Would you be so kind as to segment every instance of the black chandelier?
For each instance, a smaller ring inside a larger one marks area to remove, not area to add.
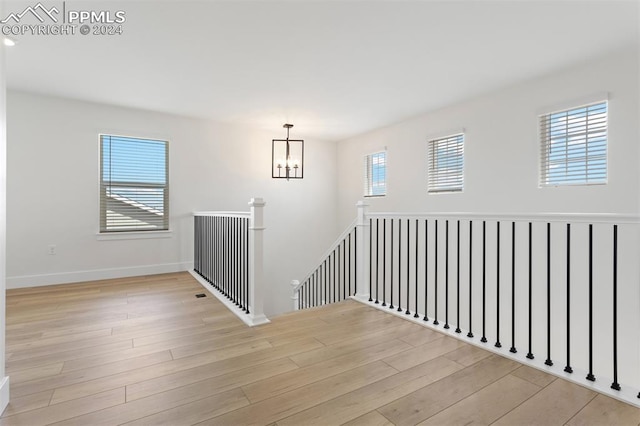
[[[289,139],[289,129],[293,127],[293,124],[284,124],[283,127],[287,129],[287,135],[286,139],[272,139],[272,178],[288,179],[303,179],[304,157],[304,140],[297,140]]]

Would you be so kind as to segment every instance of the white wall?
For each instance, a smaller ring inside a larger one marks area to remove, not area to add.
[[[9,377],[5,375],[5,335],[6,317],[5,313],[6,303],[6,236],[7,232],[6,215],[7,211],[6,204],[6,177],[7,173],[6,164],[6,121],[6,90],[5,57],[5,47],[3,42],[0,46],[0,412],[1,414],[9,403],[10,389]],[[3,16],[4,4],[0,0],[0,15]]]
[[[293,136],[305,139],[305,178],[299,181],[274,180],[270,178],[271,139],[282,137],[285,131],[274,133],[224,125],[208,121],[10,91],[8,95],[8,189],[7,273],[9,286],[50,284],[149,273],[191,269],[193,260],[192,211],[205,210],[248,211],[247,203],[251,197],[263,197],[267,203],[265,214],[265,269],[268,287],[265,311],[269,315],[289,310],[289,281],[305,274],[337,235],[336,212],[335,143],[306,139],[303,129],[294,128]],[[170,140],[170,227],[173,231],[172,238],[107,241],[97,241],[98,225],[99,132]],[[57,255],[47,255],[48,245],[57,245]]]
[[[387,148],[387,197],[367,199],[373,211],[453,212],[457,211],[518,213],[534,212],[597,212],[637,214],[639,210],[638,183],[638,142],[640,135],[638,128],[638,49],[629,49],[546,76],[473,99],[338,143],[339,207],[339,223],[342,228],[355,217],[355,202],[363,197],[363,155]],[[609,94],[608,185],[549,188],[538,188],[539,150],[537,116],[558,106],[572,107],[586,97],[605,92]],[[443,136],[465,129],[465,187],[463,193],[426,195],[426,148],[429,137]]]

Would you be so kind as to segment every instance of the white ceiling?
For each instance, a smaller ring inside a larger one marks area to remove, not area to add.
[[[67,9],[126,11],[122,36],[15,36],[18,44],[7,52],[7,82],[8,88],[204,118],[230,123],[273,129],[275,135],[283,132],[282,123],[295,123],[292,137],[338,140],[378,128],[486,92],[575,64],[620,48],[638,44],[640,11],[638,0],[474,1],[156,1],[80,1],[66,1]],[[19,12],[34,2],[5,1],[5,12]],[[46,7],[63,3],[43,0]]]

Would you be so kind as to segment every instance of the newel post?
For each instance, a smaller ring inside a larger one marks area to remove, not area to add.
[[[357,207],[356,234],[357,234],[356,243],[357,256],[356,263],[356,272],[357,280],[356,297],[363,300],[369,300],[369,283],[370,265],[368,264],[369,242],[369,222],[367,217],[369,205],[362,201],[358,201],[356,205]]]
[[[291,282],[292,294],[291,298],[292,302],[292,310],[295,311],[299,309],[299,288],[300,282],[297,280],[292,280]]]
[[[249,233],[250,257],[251,260],[249,270],[249,293],[250,297],[249,306],[250,311],[249,315],[253,320],[254,325],[269,322],[265,316],[263,308],[265,289],[263,262],[264,262],[263,249],[264,213],[264,207],[266,204],[262,198],[252,198],[249,203],[251,218],[250,216]]]

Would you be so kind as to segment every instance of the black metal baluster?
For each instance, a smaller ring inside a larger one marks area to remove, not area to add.
[[[482,335],[481,342],[487,343],[486,332],[486,221],[483,221],[482,232]]]
[[[220,281],[221,260],[222,252],[220,249],[222,239],[220,227],[220,218],[216,217],[209,217],[207,221],[207,228],[214,231],[214,235],[209,237],[207,243],[208,257],[207,278],[210,284],[212,284],[214,288],[219,289]]]
[[[544,363],[549,366],[553,365],[551,358],[551,224],[547,222],[547,358]]]
[[[328,298],[327,302],[328,304],[333,303],[332,289],[334,280],[333,278],[332,257],[333,252],[329,254],[328,261]]]
[[[369,230],[370,228],[369,239],[369,264],[370,268],[369,281],[369,302],[373,301],[372,297],[373,293],[372,291],[373,275],[373,220],[374,219],[370,218],[370,223]],[[377,268],[377,263],[375,267]],[[377,274],[377,269],[376,271]]]
[[[207,217],[204,224],[207,231],[205,245],[206,255],[205,274],[207,281],[215,287],[215,274],[217,274],[218,259],[217,244],[219,239],[216,227],[215,217]]]
[[[448,229],[449,229],[448,225],[449,221],[447,219],[445,222],[445,323],[444,328],[449,329],[450,327],[448,322],[449,304],[448,302],[449,298],[448,283],[449,285],[449,234]]]
[[[219,289],[226,297],[226,279],[227,259],[227,255],[228,251],[226,248],[227,241],[226,230],[226,218],[220,216],[220,232],[221,236],[220,247],[220,266],[219,274],[220,276]]]
[[[379,268],[379,220],[377,217],[376,222],[376,258],[375,271],[376,281],[375,279],[376,285],[376,295],[375,304],[379,303]]]
[[[354,265],[353,272],[353,295],[355,295],[357,291],[357,267],[358,266]],[[353,258],[355,264],[356,263],[356,259],[358,259],[357,254],[357,227],[355,227],[353,232],[354,232],[354,254]]]
[[[418,311],[418,254],[418,250],[419,228],[419,222],[416,218],[415,237],[415,309],[414,318],[419,318]]]
[[[382,304],[381,306],[386,306],[386,219],[387,218],[383,219],[383,261],[382,265],[383,271],[383,278],[382,276],[383,281]]]
[[[347,283],[346,276],[347,278],[346,272],[347,268],[346,259],[346,240],[345,238],[342,242],[342,259],[343,291],[343,300],[347,298]]]
[[[251,260],[250,255],[250,233],[249,229],[250,221],[247,217],[246,222],[245,244],[246,264],[245,271],[246,277],[245,284],[246,282],[245,301],[245,311],[248,315],[249,312],[250,294],[249,295],[250,283],[250,278],[249,273]]]
[[[571,245],[570,240],[570,228],[571,224],[567,223],[566,228],[567,232],[566,249],[566,295],[566,332],[567,342],[566,340],[567,363],[564,369],[565,372],[569,373],[573,372],[572,368],[570,364],[570,333],[571,329],[570,324],[570,308],[571,304],[570,285],[570,249]]]
[[[227,227],[226,218],[220,216],[221,228],[221,238],[222,238],[220,246],[221,252],[220,279],[220,291],[226,296],[227,294],[226,289],[227,277],[226,275],[228,259],[227,240]]]
[[[613,229],[613,380],[611,388],[620,392],[621,387],[618,381],[618,372],[617,339],[617,246],[618,226],[614,224]]]
[[[244,310],[245,305],[246,285],[246,267],[247,263],[246,252],[246,248],[244,243],[246,239],[247,227],[247,219],[243,218],[241,222],[241,228],[242,226],[241,235],[241,255],[242,259],[241,268],[241,273],[242,277],[241,284],[241,292],[240,296],[241,302],[240,310]]]
[[[529,222],[528,227],[528,352],[526,356],[529,359],[534,359],[534,356],[532,352],[532,224],[533,223]]]
[[[401,258],[402,250],[402,220],[398,218],[398,248],[399,252],[398,257],[398,304],[397,311],[400,312],[402,311],[401,304],[401,278],[402,256]]]
[[[317,276],[315,271],[312,275],[312,281],[311,279],[312,288],[310,289],[311,297],[311,303],[313,307],[317,306],[317,299],[316,295],[317,283]]]
[[[238,305],[241,310],[244,310],[243,299],[244,273],[244,252],[243,248],[244,234],[244,218],[238,218],[238,263],[237,267],[238,273]]]
[[[472,294],[472,271],[473,237],[473,224],[471,219],[469,222],[469,331],[466,337],[473,338],[474,336],[472,330],[472,299],[473,301]]]
[[[438,318],[438,221],[436,218],[435,222],[434,235],[435,240],[434,243],[434,254],[435,258],[434,263],[434,286],[435,296],[434,300],[435,308],[435,314],[433,324],[435,325],[439,325]]]
[[[515,220],[512,224],[512,253],[511,276],[512,291],[511,298],[512,296],[511,305],[512,320],[511,329],[512,345],[510,349],[511,354],[517,352],[515,345],[515,326],[516,328],[515,319],[515,294],[516,290],[515,283],[515,243],[516,225]]]
[[[321,276],[321,305],[324,305],[328,303],[327,286],[327,277],[326,258],[320,268]]]
[[[230,275],[232,257],[230,251],[231,232],[230,221],[230,217],[225,217],[225,241],[224,248],[226,256],[225,268],[224,291],[225,296],[229,299],[230,297],[230,293],[231,273]]]
[[[589,332],[588,330],[589,338],[588,348],[589,366],[589,371],[586,377],[587,380],[591,381],[595,381],[596,379],[593,373],[593,225],[589,223],[589,239],[588,256],[589,260],[588,273],[588,289],[589,299],[588,314]]]
[[[394,309],[393,302],[393,281],[394,273],[393,269],[394,263],[394,252],[393,248],[394,244],[394,221],[395,220],[391,219],[391,231],[390,238],[391,242],[390,249],[391,258],[390,271],[391,272],[390,277],[391,278],[390,287],[391,292],[390,297],[390,303],[389,307],[390,309]]]
[[[234,290],[233,300],[237,307],[239,305],[238,301],[239,287],[239,275],[238,270],[239,260],[238,256],[239,252],[239,235],[238,228],[239,218],[233,218],[233,229],[234,227],[233,246],[234,258],[233,262],[234,280]]]
[[[460,324],[460,220],[457,220],[457,241],[456,248],[457,252],[456,269],[457,284],[456,295],[456,320],[457,324],[455,331],[457,333],[461,333]]]
[[[344,251],[342,247],[344,240],[342,240],[337,247],[337,278],[338,287],[337,288],[338,301],[344,300],[344,265],[342,261],[343,259],[343,255]]]
[[[322,305],[321,292],[321,270],[319,266],[316,270],[316,289],[315,293],[316,301],[316,306],[320,306]]]
[[[319,305],[324,305],[325,303],[326,298],[325,291],[325,285],[324,264],[324,260],[323,260],[318,267],[319,273],[319,282],[318,280],[319,288]]]
[[[348,279],[348,296],[351,296],[353,294],[352,289],[352,271],[351,264],[352,254],[351,235],[351,231],[348,235],[348,254],[347,258],[348,262],[348,275],[347,273]]]
[[[406,274],[407,278],[406,285],[407,283],[406,300],[406,310],[405,314],[410,314],[409,306],[410,300],[409,301],[410,285],[410,230],[410,221],[411,220],[407,219],[407,246],[406,244],[407,251]]]
[[[428,253],[428,220],[425,219],[425,259],[424,266],[425,270],[424,277],[425,282],[424,289],[425,289],[424,296],[424,316],[423,320],[428,322],[427,310],[428,312]]]
[[[336,249],[334,249],[332,255],[333,253],[333,293],[332,302],[335,303],[338,299],[339,301],[339,295],[336,295],[336,290],[340,288],[339,287],[337,281],[337,280],[339,276],[337,271],[338,267],[336,260]]]
[[[498,220],[497,225],[497,251],[496,260],[497,264],[496,271],[496,332],[496,339],[495,347],[501,348],[500,337],[500,223]]]

